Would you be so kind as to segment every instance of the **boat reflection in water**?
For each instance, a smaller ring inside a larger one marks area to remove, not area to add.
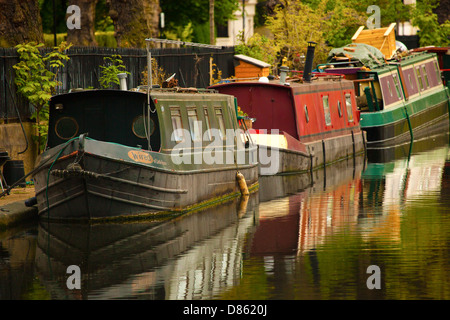
[[[429,228],[439,229],[437,221],[443,223],[438,212],[430,212],[426,205],[436,207],[436,198],[442,197],[441,188],[445,162],[448,157],[448,134],[415,142],[410,152],[399,149],[381,150],[385,155],[377,154],[387,162],[357,162],[355,167],[344,163],[338,163],[322,172],[323,179],[313,179],[315,184],[303,191],[294,190],[288,197],[272,199],[259,205],[259,225],[253,237],[248,257],[244,263],[243,278],[250,274],[254,280],[240,285],[224,297],[230,299],[249,299],[257,295],[261,299],[412,299],[425,296],[435,298],[440,296],[445,285],[441,276],[448,266],[442,259],[448,256],[435,253],[444,251],[441,247],[430,253],[430,247],[421,248],[422,242],[417,241],[418,235],[435,246],[442,232],[433,236]],[[381,266],[382,273],[380,290],[370,290],[367,286],[368,275],[367,268],[371,265]],[[438,269],[423,278],[417,276],[426,274],[428,262]],[[422,278],[434,285],[424,291]],[[260,183],[262,191],[271,186],[270,179],[266,185],[264,180]],[[439,261],[432,257],[433,253]]]
[[[368,153],[370,162],[362,176],[363,180],[363,198],[361,210],[361,217],[368,217],[368,228],[372,230],[369,236],[378,236],[382,234],[391,240],[400,241],[401,217],[407,201],[412,201],[416,198],[436,194],[441,190],[442,179],[448,150],[449,134],[443,134],[416,141],[411,145],[407,144],[392,148],[381,149],[376,152]],[[373,227],[375,214],[376,218],[377,228]],[[365,220],[361,219],[360,223],[363,227]]]
[[[36,267],[40,279],[54,298],[106,299],[121,298],[136,298],[178,300],[189,299],[300,299],[412,299],[449,297],[448,276],[448,209],[436,208],[450,202],[444,190],[448,190],[445,180],[448,157],[448,134],[414,142],[411,149],[405,146],[387,150],[379,150],[378,159],[359,157],[339,162],[308,174],[261,177],[259,192],[248,199],[248,203],[231,202],[206,210],[169,220],[125,224],[63,225],[43,222],[39,227]],[[82,275],[81,290],[70,290],[66,288],[67,268],[70,264],[80,266]],[[382,269],[381,290],[369,290],[367,267],[371,265],[378,265]]]
[[[267,195],[261,196],[260,200],[269,200],[259,205],[259,225],[252,242],[251,255],[256,256],[285,255],[295,255],[311,249],[321,243],[332,230],[356,222],[358,215],[358,198],[360,191],[360,181],[361,173],[366,164],[365,156],[360,156],[355,158],[340,162],[313,172],[313,175],[293,176],[278,176],[279,181],[275,183],[275,186],[282,185],[286,197],[282,198],[277,192],[278,188],[274,188],[274,178],[260,177],[260,192],[273,190],[272,199]],[[337,207],[340,212],[335,212]]]
[[[36,263],[37,273],[54,299],[115,299],[119,298],[160,299],[209,299],[237,281],[240,273],[239,266],[242,258],[241,251],[247,233],[251,233],[257,220],[257,211],[258,193],[245,198],[238,198],[215,207],[164,221],[151,221],[117,224],[113,223],[101,224],[61,224],[54,222],[41,222],[39,226]],[[72,265],[79,266],[81,273],[81,289],[68,289],[66,282],[73,272],[67,273],[67,268]]]

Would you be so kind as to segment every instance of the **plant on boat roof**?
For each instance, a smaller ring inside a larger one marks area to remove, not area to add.
[[[43,56],[40,50],[44,45],[43,43],[38,44],[33,41],[28,43],[20,44],[15,47],[19,55],[20,61],[13,66],[16,75],[15,80],[17,87],[17,92],[26,97],[35,110],[31,118],[36,120],[35,128],[38,134],[33,136],[34,140],[39,144],[39,153],[44,149],[48,130],[48,102],[52,95],[55,94],[57,86],[61,85],[61,82],[57,80],[57,76],[60,70],[64,65],[63,61],[71,59],[64,52],[73,45],[62,42],[59,46],[54,47],[52,51]]]
[[[104,57],[104,61],[105,65],[104,66],[100,66],[101,70],[101,74],[99,80],[101,86],[105,89],[111,88],[113,84],[119,85],[120,83],[118,76],[119,73],[123,73],[130,74],[130,72],[126,71],[126,68],[123,62],[121,55],[115,54],[110,57]]]
[[[168,76],[163,68],[159,66],[157,61],[156,58],[151,58],[152,77],[152,81],[153,85],[159,84],[158,85],[162,86],[163,82],[168,78]],[[147,85],[148,79],[148,69],[146,65],[145,70],[141,72],[142,76],[141,85]]]
[[[248,115],[248,114],[241,110],[241,109],[238,105],[238,116],[245,117],[249,116]]]

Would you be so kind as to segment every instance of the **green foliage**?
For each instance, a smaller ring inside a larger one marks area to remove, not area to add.
[[[64,52],[72,46],[65,42],[61,43],[59,47],[54,47],[52,51],[43,56],[39,49],[43,47],[43,44],[31,43],[19,44],[16,48],[20,58],[20,62],[13,66],[16,75],[15,80],[18,89],[17,90],[20,94],[27,98],[30,104],[36,109],[31,118],[36,119],[37,141],[41,151],[45,146],[45,139],[47,134],[48,106],[48,101],[55,92],[56,88],[60,83],[57,79],[58,72],[64,66],[64,62],[70,59]]]
[[[419,42],[420,46],[427,46],[431,45],[438,46],[448,46],[450,43],[449,39],[450,33],[450,21],[446,19],[445,23],[440,25],[438,21],[437,15],[432,11],[437,5],[436,1],[424,1],[417,3],[416,7],[412,13],[412,24],[420,29],[419,36]]]
[[[126,68],[123,62],[121,55],[113,55],[110,57],[104,57],[104,61],[105,65],[100,67],[101,69],[101,73],[99,81],[101,86],[106,89],[111,87],[114,84],[120,85],[120,81],[117,74],[122,73],[130,74],[130,72],[126,71]]]
[[[241,33],[239,37],[241,42],[235,47],[236,54],[242,54],[268,63],[272,65],[275,63],[277,54],[277,46],[274,41],[262,35],[255,33],[252,37],[247,40],[247,43],[244,43],[243,38]]]
[[[193,30],[192,35],[192,41],[202,43],[209,43],[209,0],[186,0],[182,1],[176,0],[166,0],[161,2],[161,8],[165,15],[166,26],[163,35],[175,33],[180,40],[181,38],[179,30],[187,26],[190,21],[192,25]],[[214,20],[216,24],[224,25],[229,20],[233,20],[235,11],[239,10],[241,2],[240,0],[214,0]]]
[[[325,9],[324,22],[326,31],[322,32],[327,44],[331,47],[341,47],[351,42],[351,38],[359,27],[360,26],[365,24],[367,19],[363,13],[360,13],[350,7],[343,1],[327,1]]]
[[[163,30],[163,35],[166,39],[175,40],[179,40],[187,42],[189,42],[193,41],[193,36],[194,30],[192,26],[192,22],[188,22],[186,26],[177,25],[170,23],[168,28],[164,31]]]

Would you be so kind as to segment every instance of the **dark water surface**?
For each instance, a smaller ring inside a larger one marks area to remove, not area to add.
[[[267,177],[261,179],[260,191],[244,201],[237,199],[214,208],[164,221],[150,221],[119,224],[71,225],[45,222],[21,228],[0,232],[0,299],[148,299],[171,300],[198,299],[286,299],[450,299],[450,158],[447,135],[416,142],[411,150],[409,145],[393,149],[369,151],[367,161],[362,157],[342,162],[318,171],[312,175]],[[68,289],[74,282],[69,266],[79,267],[81,289]]]

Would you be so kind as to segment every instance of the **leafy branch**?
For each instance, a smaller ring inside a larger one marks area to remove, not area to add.
[[[104,57],[105,66],[100,66],[101,70],[101,73],[99,81],[101,86],[106,89],[111,87],[113,83],[119,85],[120,83],[118,76],[119,73],[123,73],[130,74],[130,72],[126,71],[126,68],[123,62],[121,55],[113,55],[110,57]]]
[[[45,45],[42,43],[38,44],[34,42],[20,44],[15,47],[19,55],[20,61],[13,66],[16,75],[15,80],[17,87],[17,92],[27,98],[35,110],[31,118],[36,120],[35,128],[37,131],[37,136],[35,136],[39,146],[39,152],[44,149],[48,130],[48,102],[53,94],[55,94],[57,86],[62,84],[57,80],[57,76],[61,68],[64,67],[64,62],[70,59],[64,52],[73,45],[62,42],[58,47],[54,47],[52,51],[43,56],[39,50]]]

